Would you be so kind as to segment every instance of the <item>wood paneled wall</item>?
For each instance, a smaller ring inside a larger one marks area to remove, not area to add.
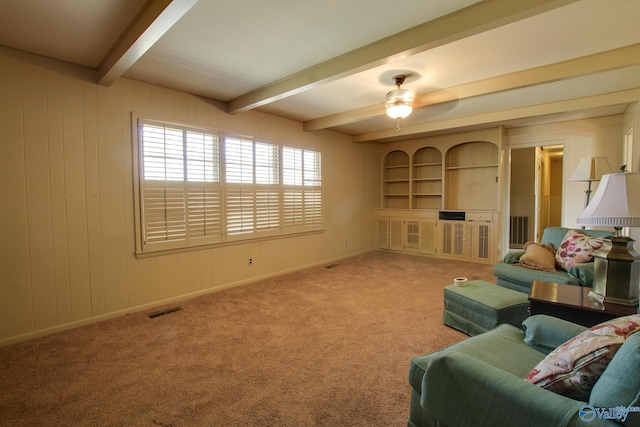
[[[0,47],[0,227],[0,345],[6,344],[188,297],[329,261],[374,248],[374,210],[379,199],[380,173],[376,146],[350,143],[350,137],[329,131],[305,133],[300,123],[257,112],[228,115],[215,101],[123,78],[109,87],[95,85],[95,71]],[[208,126],[282,143],[322,149],[326,231],[322,233],[233,245],[139,259],[134,256],[135,236],[133,197],[131,111]]]

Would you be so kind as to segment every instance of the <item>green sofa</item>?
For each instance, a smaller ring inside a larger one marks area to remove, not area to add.
[[[519,259],[526,251],[514,251],[506,254],[504,258],[503,262],[495,264],[493,272],[496,277],[496,284],[511,289],[522,292],[529,293],[530,288],[534,280],[592,287],[594,262],[575,265],[568,272],[556,266],[556,272],[550,272],[528,269],[517,265]],[[555,249],[559,248],[569,228],[553,226],[545,228],[540,244],[552,243]],[[576,230],[595,237],[607,237],[612,235],[612,231],[596,230]]]
[[[640,374],[636,368],[640,363],[640,333],[632,335],[626,340],[595,385],[588,402],[577,401],[544,389],[525,381],[527,374],[556,347],[585,330],[583,326],[545,315],[533,315],[523,322],[524,330],[505,324],[436,352],[413,358],[410,365],[409,378],[411,393],[408,427],[507,426],[531,427],[566,426],[611,426],[640,426],[640,413],[630,413],[624,424],[594,416],[592,408],[640,407]],[[585,421],[580,417],[579,411],[591,409],[593,419]]]

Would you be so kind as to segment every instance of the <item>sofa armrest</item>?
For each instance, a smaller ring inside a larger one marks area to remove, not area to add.
[[[577,264],[573,265],[568,271],[568,274],[572,277],[576,278],[579,282],[581,286],[592,287],[593,285],[594,273],[595,275],[594,269],[595,265],[594,262],[587,262],[589,263]]]
[[[515,264],[519,262],[520,257],[526,253],[526,251],[522,250],[518,251],[511,251],[505,254],[503,261],[504,263],[511,264]]]
[[[434,417],[446,425],[455,426],[471,425],[478,426],[516,425],[525,427],[581,425],[578,412],[585,403],[562,396],[529,383],[525,380],[466,354],[452,351],[443,353],[433,358],[430,362],[422,382],[421,406]],[[595,419],[588,426],[614,426],[617,424]]]
[[[548,354],[557,347],[572,338],[586,330],[585,326],[580,325],[558,318],[542,314],[530,316],[523,321],[522,325],[525,332],[524,342],[531,347],[543,353]]]

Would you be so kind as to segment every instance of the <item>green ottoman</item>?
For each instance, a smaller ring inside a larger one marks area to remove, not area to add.
[[[451,285],[444,287],[444,302],[443,323],[464,333],[471,336],[480,334],[501,324],[506,323],[522,328],[521,322],[528,316],[528,309],[529,303],[527,294],[482,281],[469,281],[466,287]]]

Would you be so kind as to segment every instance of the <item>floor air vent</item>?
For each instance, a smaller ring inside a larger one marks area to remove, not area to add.
[[[166,310],[154,313],[148,315],[149,318],[154,318],[170,314],[176,312],[180,311],[183,309],[182,308],[178,306]]]

